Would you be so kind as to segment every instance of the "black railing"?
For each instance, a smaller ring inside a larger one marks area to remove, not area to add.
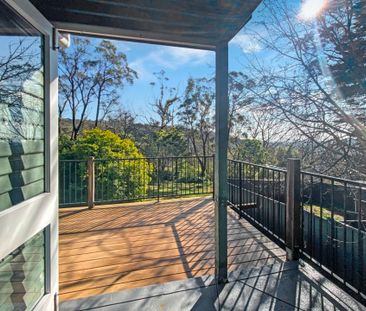
[[[288,248],[288,230],[295,230],[289,234],[299,235],[299,251],[302,257],[312,262],[328,274],[358,293],[365,298],[366,290],[366,183],[352,181],[314,173],[298,171],[299,179],[296,186],[300,188],[299,193],[289,188],[295,186],[291,183],[287,182],[288,174],[287,170],[240,161],[228,160],[228,172],[229,204],[239,215],[244,217],[270,236]],[[299,208],[300,218],[298,232],[296,228],[291,228],[289,218],[285,216],[289,208]],[[287,204],[288,192],[298,193],[298,198],[292,198],[292,207]]]
[[[324,269],[342,282],[366,295],[366,276],[365,272],[366,266],[366,183],[351,181],[308,172],[301,172],[301,196],[303,243],[302,248],[303,255]]]
[[[88,179],[88,173],[87,160],[60,160],[59,163],[59,205],[64,206],[70,204],[79,205],[86,204],[87,200],[88,191],[87,187]]]
[[[284,243],[285,239],[286,203],[286,171],[281,169],[254,164],[242,161],[232,160],[228,160],[228,175],[229,205],[241,215],[256,223],[262,229],[266,231],[273,238],[279,242]]]
[[[228,205],[237,212],[240,217],[244,217],[288,250],[297,251],[304,258],[312,262],[333,277],[361,295],[366,296],[366,183],[358,182],[312,173],[300,171],[300,165],[289,165],[289,170],[234,160],[228,160]],[[95,160],[60,160],[60,206],[81,205],[89,205],[167,197],[213,194],[214,156],[207,157],[178,157]],[[291,217],[299,217],[298,221]]]
[[[73,160],[60,160],[60,195],[60,206],[85,205],[141,200],[155,198],[212,194],[213,188],[213,156],[207,156],[197,157],[191,156],[189,157],[175,157],[155,158],[105,159]]]

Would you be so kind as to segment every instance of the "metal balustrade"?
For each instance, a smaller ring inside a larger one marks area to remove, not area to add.
[[[296,259],[300,256],[314,264],[343,284],[362,295],[366,296],[366,183],[347,180],[324,175],[301,171],[299,160],[289,159],[287,169],[255,164],[243,161],[228,160],[228,205],[238,213],[238,217],[244,217],[287,250],[288,260]],[[183,157],[119,159],[60,160],[60,206],[89,205],[139,200],[212,194],[214,182],[214,156],[198,157]]]
[[[239,213],[239,217],[245,217],[264,232],[286,248],[289,259],[296,259],[300,256],[316,265],[324,272],[349,288],[365,297],[366,291],[366,183],[353,181],[319,174],[301,171],[299,159],[297,166],[295,160],[289,160],[287,170],[278,168],[234,160],[228,160],[228,188],[229,206]]]
[[[168,197],[175,197],[212,194],[213,190],[213,156],[195,157],[191,156],[183,157],[170,157],[111,159],[67,160],[60,160],[59,170],[60,188],[60,206],[87,205],[91,207],[96,204],[119,202]]]

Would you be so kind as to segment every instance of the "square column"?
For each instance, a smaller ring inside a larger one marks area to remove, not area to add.
[[[214,190],[215,196],[215,273],[216,277],[221,284],[227,282],[227,200],[228,196],[227,177],[227,162],[228,138],[228,113],[229,109],[228,86],[228,43],[216,47],[216,95],[215,118],[215,170],[214,174],[215,182],[215,188]]]

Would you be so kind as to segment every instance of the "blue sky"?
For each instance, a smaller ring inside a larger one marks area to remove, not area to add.
[[[137,71],[139,77],[133,85],[126,85],[120,93],[123,107],[139,116],[140,121],[152,115],[151,104],[158,90],[157,87],[153,88],[149,83],[157,81],[153,73],[164,70],[169,80],[166,85],[178,88],[179,92],[183,94],[188,77],[198,78],[201,77],[213,77],[215,73],[215,53],[211,51],[146,44],[123,41],[114,41],[115,45],[123,52],[127,55],[128,62],[131,68]],[[260,51],[260,46],[252,40],[246,35],[241,32],[230,42],[229,49],[229,62],[230,70],[241,70],[243,61],[243,53],[256,53]]]
[[[215,56],[213,52],[207,51],[146,44],[126,42],[114,42],[127,56],[130,67],[136,71],[139,77],[132,86],[126,85],[121,92],[122,104],[127,109],[142,117],[148,116],[152,113],[150,104],[151,104],[158,90],[157,87],[153,88],[149,83],[157,81],[153,73],[164,70],[169,80],[166,84],[172,87],[177,87],[179,92],[183,92],[185,88],[188,77],[196,77],[209,76],[214,74]]]
[[[114,41],[120,50],[126,54],[130,66],[138,73],[139,77],[132,86],[126,85],[121,93],[122,106],[126,109],[131,111],[137,115],[139,120],[143,122],[148,118],[154,115],[151,106],[158,89],[151,86],[150,83],[156,81],[153,73],[163,70],[166,72],[166,76],[170,79],[166,84],[172,87],[177,87],[181,94],[184,92],[187,81],[189,77],[197,78],[202,77],[213,77],[215,73],[215,53],[211,51],[173,47],[122,41]],[[254,57],[263,61],[269,65],[273,65],[273,58],[270,51],[263,48],[253,35],[249,34],[253,24],[265,16],[266,10],[262,3],[253,14],[252,18],[236,36],[229,42],[229,70],[243,71],[245,74],[245,65],[248,59]],[[299,0],[289,0],[290,4],[295,5],[297,11],[299,4]],[[257,23],[255,28],[257,32],[266,33],[260,30]]]
[[[143,122],[156,117],[152,107],[154,100],[157,96],[159,91],[158,84],[154,88],[150,83],[158,81],[154,75],[164,69],[165,75],[170,80],[165,83],[169,87],[177,88],[179,96],[183,94],[186,87],[187,80],[191,77],[196,78],[206,77],[211,78],[215,76],[215,53],[211,51],[140,43],[117,40],[111,40],[117,47],[119,51],[126,54],[129,66],[137,72],[138,76],[133,85],[126,85],[119,91],[120,97],[120,105],[125,109],[132,112],[136,116],[138,121]],[[255,35],[251,34],[250,29],[253,28],[256,32],[265,33],[257,23],[268,14],[262,3],[253,14],[251,19],[244,27],[229,43],[229,70],[241,71],[245,73],[245,67],[247,60],[253,58],[265,62],[267,66],[272,66],[274,62],[272,53],[269,50],[262,47]],[[87,116],[93,118],[95,112],[92,106]],[[101,39],[94,38],[91,42],[96,46]],[[291,4],[295,3],[298,4],[300,0],[287,0]],[[281,62],[276,60],[277,67]]]

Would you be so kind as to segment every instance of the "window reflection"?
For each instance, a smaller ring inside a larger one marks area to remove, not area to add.
[[[0,211],[36,195],[44,191],[44,90],[43,47],[43,39],[40,33],[10,10],[5,4],[1,3],[0,8],[0,132],[0,181],[2,186],[0,190]]]
[[[42,231],[34,236],[28,241],[19,247],[10,254],[0,261],[0,310],[31,310],[34,306],[45,293],[45,249],[44,232]]]

